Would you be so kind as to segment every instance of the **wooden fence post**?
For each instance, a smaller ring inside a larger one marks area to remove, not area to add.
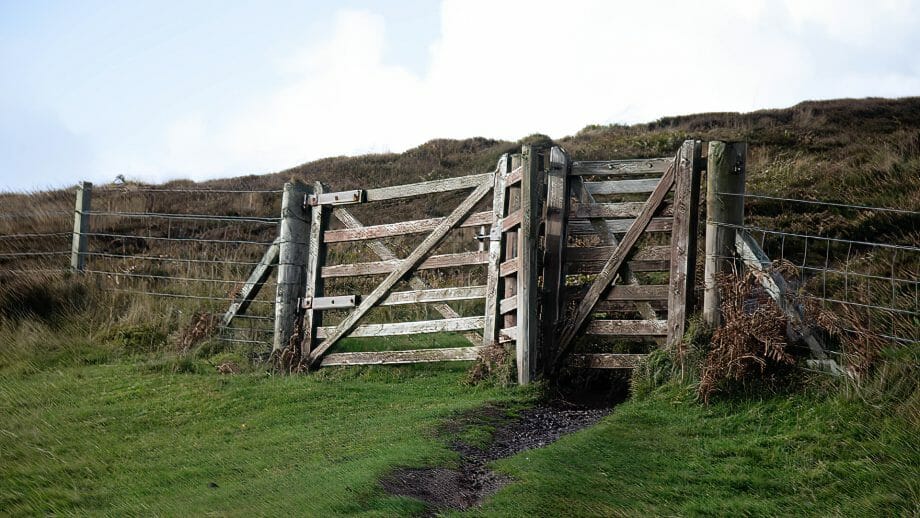
[[[294,330],[298,299],[303,296],[304,278],[307,253],[306,239],[307,235],[307,220],[305,214],[304,203],[305,185],[288,181],[284,186],[282,201],[279,238],[280,243],[275,310],[273,352],[279,351],[288,345]]]
[[[521,184],[521,225],[519,235],[519,265],[517,288],[518,303],[516,357],[519,384],[524,385],[529,384],[535,372],[536,345],[538,328],[537,316],[539,259],[537,251],[540,210],[540,201],[542,190],[537,150],[529,145],[523,145],[522,153],[523,174]]]
[[[322,324],[322,312],[315,311],[312,303],[315,298],[323,295],[323,280],[321,274],[321,268],[325,261],[325,246],[323,240],[323,234],[329,225],[330,210],[327,206],[317,203],[311,207],[311,214],[309,236],[308,256],[306,271],[304,300],[308,303],[304,309],[303,320],[303,340],[301,346],[301,354],[306,357],[311,351],[315,343],[316,333],[316,328]],[[323,193],[323,185],[316,181],[314,189],[314,196],[318,196]]]
[[[72,270],[81,272],[85,270],[85,263],[88,245],[89,222],[91,206],[92,183],[88,182],[81,182],[78,186],[76,192],[71,261]]]
[[[542,363],[540,370],[546,372],[551,368],[550,361],[556,354],[558,337],[562,329],[564,308],[563,299],[565,284],[565,254],[567,242],[567,234],[566,230],[569,208],[569,186],[568,175],[571,168],[571,160],[561,147],[555,146],[550,149],[549,164],[546,174],[546,202],[543,212],[545,227],[545,243],[543,259],[543,274],[540,349],[537,362]]]
[[[726,269],[730,259],[734,256],[736,237],[736,226],[742,226],[743,220],[745,181],[745,168],[747,144],[743,142],[724,142],[714,141],[709,143],[707,169],[707,208],[705,273],[704,278],[705,286],[703,316],[705,323],[714,328],[720,324],[720,298],[715,281],[716,276]]]
[[[702,145],[700,141],[687,140],[683,144],[676,158],[674,196],[673,203],[674,211],[671,240],[671,252],[670,285],[668,296],[668,330],[667,345],[672,346],[682,339],[685,329],[687,315],[692,309],[694,298],[700,187],[701,176],[700,165]]]
[[[489,253],[485,302],[485,316],[482,343],[483,347],[497,345],[499,340],[499,320],[501,319],[500,302],[503,296],[501,286],[500,266],[502,255],[502,225],[505,214],[506,184],[506,176],[510,172],[511,160],[509,154],[504,154],[499,160],[496,170],[493,191],[493,203],[492,224],[489,235]]]

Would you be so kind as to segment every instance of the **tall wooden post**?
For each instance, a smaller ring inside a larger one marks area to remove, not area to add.
[[[745,181],[745,168],[747,144],[742,142],[724,142],[714,141],[709,143],[707,169],[707,210],[705,271],[704,280],[705,284],[703,317],[706,324],[716,328],[720,323],[720,298],[715,281],[716,276],[729,268],[730,260],[734,256],[736,237],[736,226],[742,226],[743,220]]]
[[[88,182],[81,182],[78,186],[76,192],[71,261],[71,266],[74,271],[84,271],[88,244],[89,221],[91,208],[92,183]]]
[[[541,315],[540,349],[537,361],[541,364],[540,371],[547,372],[551,369],[550,360],[557,352],[557,340],[562,328],[564,314],[563,293],[565,286],[565,256],[567,241],[566,229],[569,209],[569,184],[568,177],[571,167],[571,160],[561,147],[555,146],[550,149],[546,179],[546,201],[543,212],[543,217],[545,224],[545,242],[543,260],[542,310]]]
[[[280,245],[275,308],[275,320],[273,346],[273,352],[281,350],[288,345],[294,330],[298,299],[303,296],[304,276],[306,266],[307,248],[306,244],[307,232],[307,221],[304,208],[305,185],[289,182],[284,185],[282,200],[279,240]]]
[[[322,324],[322,312],[314,310],[313,299],[323,296],[323,280],[321,274],[321,269],[325,259],[325,252],[326,248],[323,239],[323,232],[328,229],[331,210],[328,206],[317,203],[311,207],[311,219],[309,235],[308,259],[306,265],[305,287],[304,298],[305,302],[303,318],[303,340],[301,346],[301,353],[305,356],[309,354],[315,344],[316,328]],[[314,196],[317,197],[324,192],[321,182],[316,182],[314,188]]]
[[[523,174],[521,184],[521,228],[519,234],[519,259],[520,263],[517,286],[518,306],[517,327],[516,358],[519,384],[525,385],[530,383],[535,373],[536,348],[539,324],[537,318],[539,258],[537,251],[540,210],[540,200],[542,192],[542,180],[540,176],[539,159],[534,148],[525,144],[522,148]]]
[[[671,240],[671,262],[668,301],[668,331],[667,344],[670,346],[681,340],[684,334],[687,315],[692,309],[694,298],[695,276],[697,252],[697,239],[701,174],[700,167],[702,145],[700,141],[687,140],[683,144],[676,158],[674,196],[673,202],[674,210]]]

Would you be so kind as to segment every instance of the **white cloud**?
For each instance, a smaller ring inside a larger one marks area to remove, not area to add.
[[[385,39],[410,36],[387,33],[384,18],[368,11],[340,11],[330,39],[280,60],[289,82],[230,115],[222,114],[220,125],[197,113],[177,122],[165,132],[165,152],[151,162],[161,169],[178,172],[222,174],[277,170],[319,157],[375,151],[400,151],[433,138],[482,136],[515,139],[536,131],[556,136],[569,135],[589,123],[638,122],[674,114],[781,107],[806,99],[872,95],[899,96],[920,94],[920,58],[909,50],[920,47],[916,3],[902,0],[846,1],[667,2],[541,1],[512,2],[445,0],[442,5],[441,36],[430,50],[431,64],[424,77],[382,60]]]

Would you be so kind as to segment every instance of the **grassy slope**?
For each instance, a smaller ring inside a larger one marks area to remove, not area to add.
[[[250,515],[254,513],[404,515],[420,511],[420,503],[383,495],[375,480],[391,466],[449,462],[453,456],[431,431],[451,413],[493,400],[527,400],[531,394],[515,389],[473,389],[461,385],[462,367],[423,369],[373,369],[313,377],[152,373],[121,363],[53,368],[22,376],[6,371],[0,379],[0,508],[11,514],[73,513]],[[709,514],[758,515],[887,515],[916,513],[920,489],[920,456],[915,448],[917,433],[897,416],[874,412],[861,403],[807,395],[776,396],[754,401],[725,401],[707,408],[692,402],[685,391],[667,388],[641,400],[627,402],[599,424],[538,451],[525,452],[496,464],[519,480],[496,495],[474,515],[686,515]]]

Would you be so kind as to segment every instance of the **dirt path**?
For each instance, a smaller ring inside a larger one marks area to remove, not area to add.
[[[390,494],[414,498],[427,503],[429,516],[446,509],[464,509],[478,505],[486,498],[513,480],[509,477],[494,472],[487,467],[488,463],[527,450],[545,446],[565,435],[595,424],[612,410],[611,406],[593,408],[559,404],[544,404],[525,409],[510,416],[508,409],[496,406],[486,406],[458,416],[443,427],[439,434],[445,438],[455,437],[472,428],[479,427],[495,428],[487,445],[480,447],[457,439],[451,440],[450,447],[461,455],[457,470],[442,467],[402,468],[392,471],[381,480],[382,487]]]

